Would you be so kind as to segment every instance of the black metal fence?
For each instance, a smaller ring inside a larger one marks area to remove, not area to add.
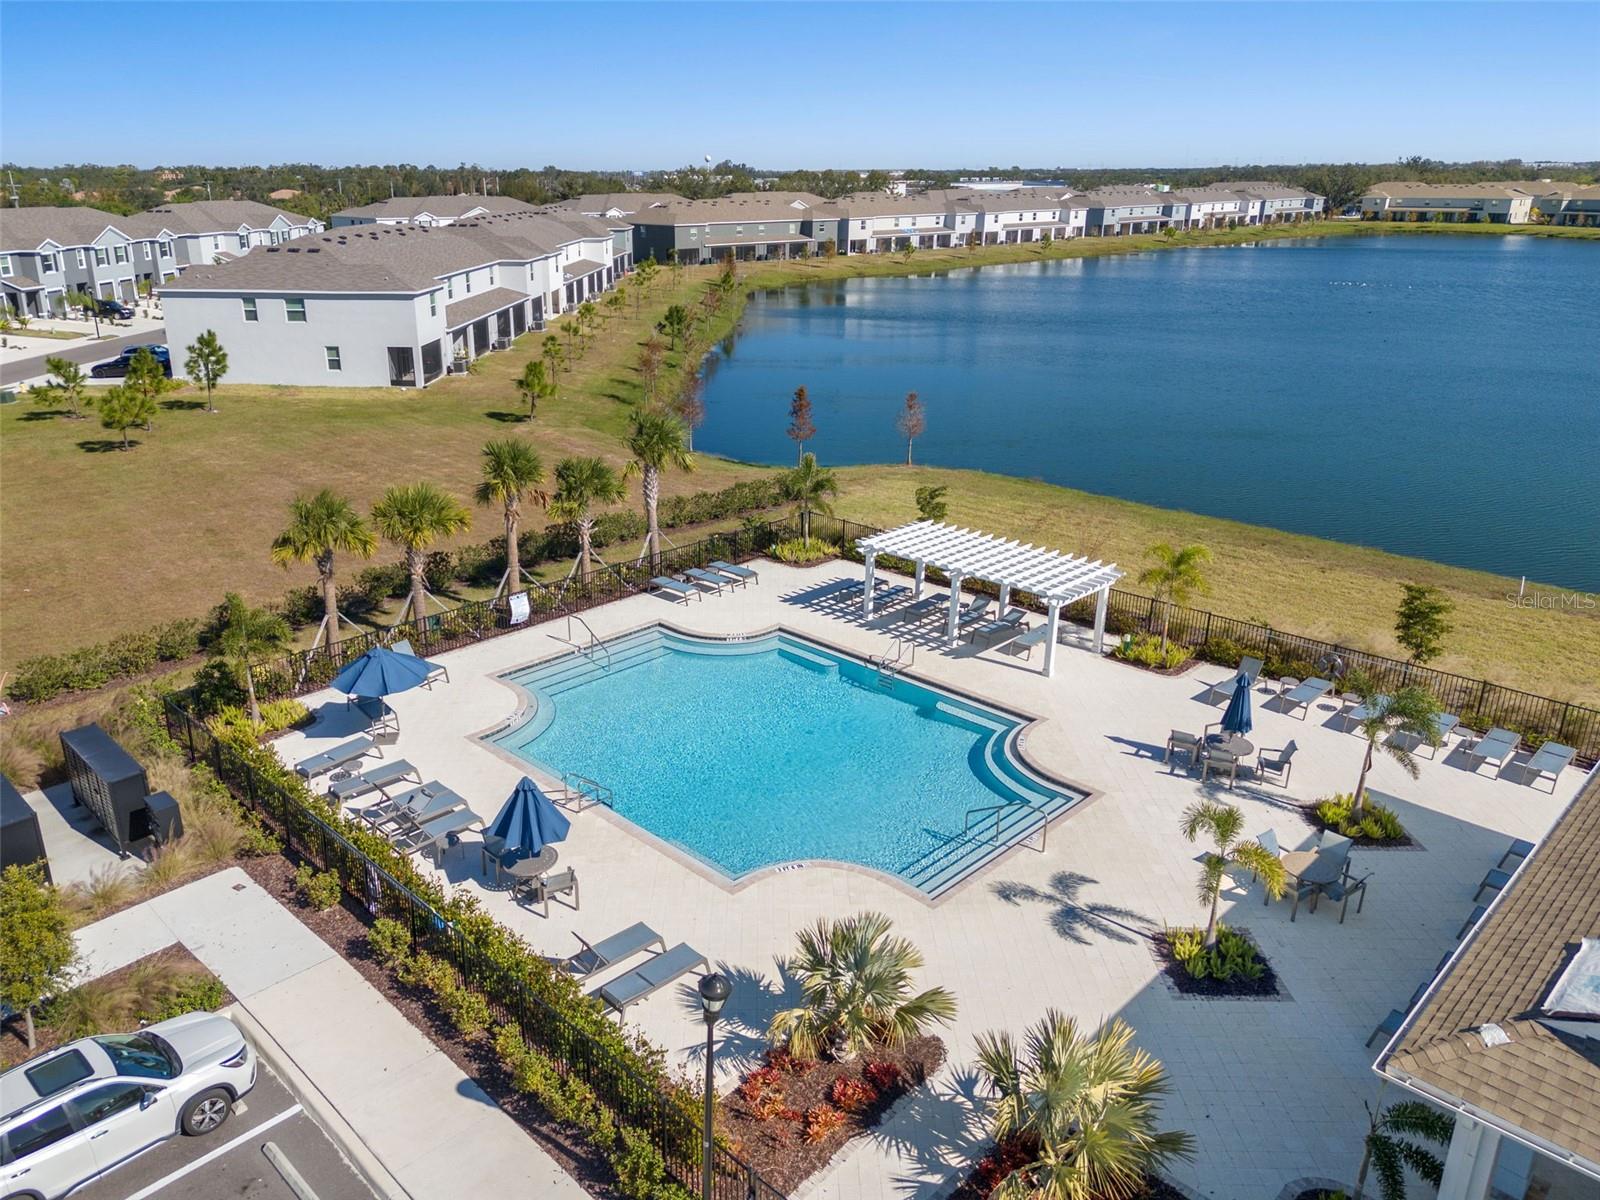
[[[346,889],[367,903],[370,911],[402,921],[409,927],[415,946],[452,965],[462,985],[484,997],[497,1023],[512,1023],[527,1042],[553,1061],[563,1075],[576,1077],[592,1090],[618,1124],[647,1134],[674,1180],[696,1195],[700,1195],[703,1127],[696,1101],[637,1068],[537,994],[515,970],[488,957],[447,918],[356,845],[336,825],[306,803],[293,788],[267,776],[169,697],[163,706],[167,731],[192,763],[203,760],[232,793],[280,833],[286,850],[327,870],[337,871]],[[714,1148],[713,1195],[716,1200],[788,1200],[739,1156],[718,1144]]]

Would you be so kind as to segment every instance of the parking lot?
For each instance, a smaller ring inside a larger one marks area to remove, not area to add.
[[[76,1200],[212,1200],[222,1197],[258,1200],[375,1200],[375,1193],[264,1062],[256,1087],[244,1100],[247,1111],[233,1115],[219,1130],[204,1138],[175,1136],[74,1195]]]

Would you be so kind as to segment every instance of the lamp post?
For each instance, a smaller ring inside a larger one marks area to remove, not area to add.
[[[697,985],[707,1030],[704,1111],[702,1181],[702,1200],[712,1200],[714,1141],[714,1105],[715,1097],[713,1047],[714,1028],[719,1015],[731,991],[731,983],[720,973],[712,972],[701,977]]]

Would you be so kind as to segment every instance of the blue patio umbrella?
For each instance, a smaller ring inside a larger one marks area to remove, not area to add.
[[[380,646],[368,651],[345,667],[332,681],[332,687],[349,695],[360,697],[380,697],[408,690],[427,680],[431,667],[421,659]]]
[[[1236,680],[1236,686],[1221,720],[1221,729],[1228,733],[1243,735],[1249,733],[1252,728],[1251,701],[1251,679],[1242,672]]]
[[[571,827],[569,820],[529,777],[524,776],[485,831],[485,839],[498,837],[504,844],[503,854],[525,853],[537,855],[547,844],[563,840]]]

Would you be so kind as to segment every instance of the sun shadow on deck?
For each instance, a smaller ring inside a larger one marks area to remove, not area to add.
[[[1088,944],[1097,937],[1123,943],[1132,943],[1149,938],[1156,928],[1156,923],[1146,915],[1121,906],[1089,900],[1083,896],[1085,886],[1098,884],[1098,880],[1074,871],[1060,871],[1052,874],[1045,889],[1014,881],[997,881],[990,886],[993,894],[1005,903],[1014,907],[1030,904],[1048,905],[1052,909],[1049,920],[1051,928],[1061,937],[1078,944]]]

